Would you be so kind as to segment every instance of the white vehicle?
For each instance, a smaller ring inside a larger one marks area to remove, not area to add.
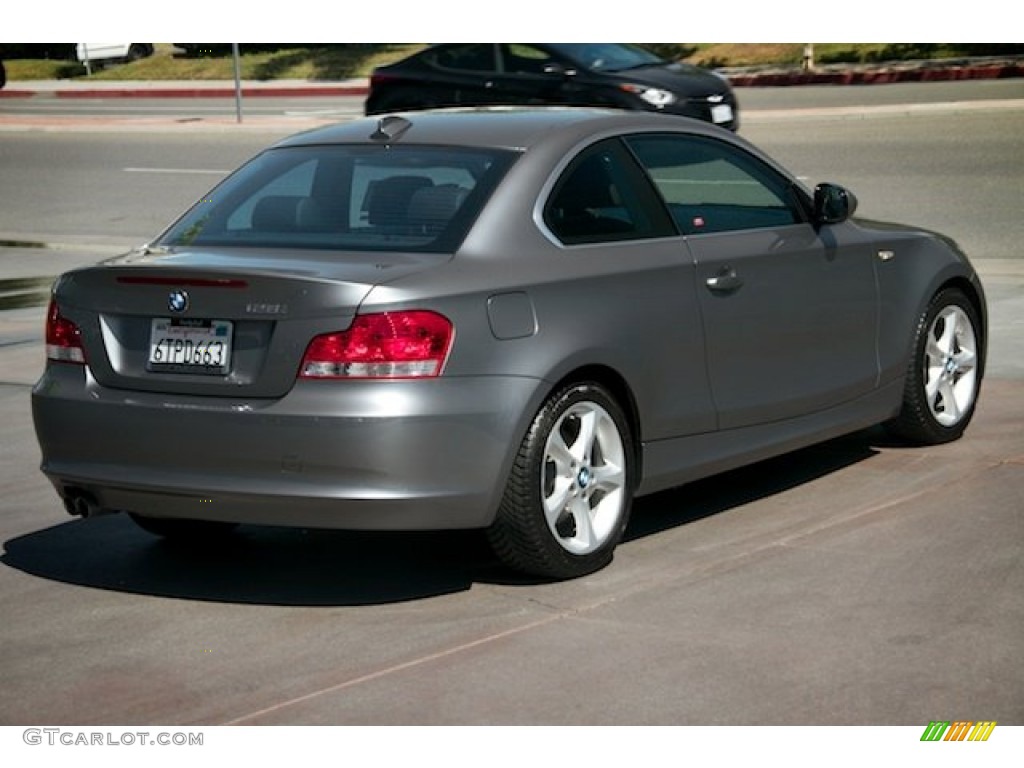
[[[84,62],[107,62],[112,60],[125,61],[131,61],[152,55],[154,50],[153,44],[126,43],[76,43],[76,55],[78,60]]]

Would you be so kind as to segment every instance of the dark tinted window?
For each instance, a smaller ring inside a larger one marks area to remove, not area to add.
[[[556,61],[544,50],[529,44],[515,43],[517,44],[500,44],[502,68],[505,73],[512,74],[524,74],[543,75],[546,67]]]
[[[545,208],[544,219],[551,232],[565,244],[591,243],[668,236],[675,233],[660,201],[634,160],[617,140],[607,140],[585,150],[569,166],[556,184]]]
[[[272,149],[241,168],[175,224],[160,242],[164,245],[235,245],[301,248],[454,251],[497,181],[514,158],[514,153],[459,148],[322,146]]]
[[[558,44],[554,46],[558,51],[587,68],[597,71],[617,72],[644,66],[663,64],[661,59],[648,51],[635,45],[608,43],[573,43],[571,44]]]
[[[440,47],[427,53],[428,59],[438,66],[449,69],[483,72],[492,72],[496,70],[495,48],[493,43],[485,44],[458,44]]]
[[[725,143],[704,137],[645,135],[630,137],[627,141],[663,197],[679,229],[685,234],[694,234],[787,225],[802,221],[802,214],[788,180],[752,156]]]

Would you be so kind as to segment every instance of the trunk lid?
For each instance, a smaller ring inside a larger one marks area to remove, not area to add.
[[[224,249],[137,251],[99,265],[65,274],[57,282],[56,295],[63,314],[79,326],[89,367],[98,384],[112,388],[204,396],[280,397],[291,389],[308,343],[316,335],[348,328],[362,300],[375,285],[401,278],[449,259],[447,255],[263,250]]]

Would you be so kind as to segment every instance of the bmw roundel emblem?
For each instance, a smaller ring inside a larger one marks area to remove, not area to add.
[[[168,306],[171,311],[177,313],[185,312],[189,305],[189,298],[187,292],[181,290],[170,292],[168,299]]]

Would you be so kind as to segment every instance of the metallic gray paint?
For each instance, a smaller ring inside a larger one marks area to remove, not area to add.
[[[915,324],[934,292],[952,281],[971,287],[984,318],[984,293],[967,259],[941,238],[909,229],[855,222],[591,245],[563,246],[544,227],[539,213],[555,179],[576,152],[598,140],[623,133],[680,131],[729,141],[785,172],[741,138],[695,121],[637,113],[542,109],[417,114],[397,142],[506,147],[522,151],[459,248],[449,255],[246,252],[210,249],[141,254],[62,277],[54,292],[65,314],[83,329],[88,367],[50,362],[33,392],[33,411],[46,473],[62,496],[85,491],[103,508],[131,510],[145,515],[307,526],[392,529],[483,527],[491,524],[511,462],[534,415],[558,383],[583,377],[600,380],[623,399],[640,452],[638,494],[648,493],[884,421],[897,413]],[[442,377],[423,381],[295,381],[299,361],[312,335],[346,328],[355,312],[431,309],[451,319],[457,335]],[[183,274],[244,279],[245,290],[188,289],[194,314],[237,319],[241,339],[237,369],[225,378],[145,373],[146,322],[166,303],[167,286],[117,286],[116,277]],[[291,137],[280,145],[367,142],[378,121],[365,120]],[[744,278],[739,290],[717,295],[706,284],[727,267]],[[765,267],[772,254],[780,255],[782,275]],[[896,254],[887,262],[876,257],[881,249]],[[198,426],[212,425],[200,440]]]

